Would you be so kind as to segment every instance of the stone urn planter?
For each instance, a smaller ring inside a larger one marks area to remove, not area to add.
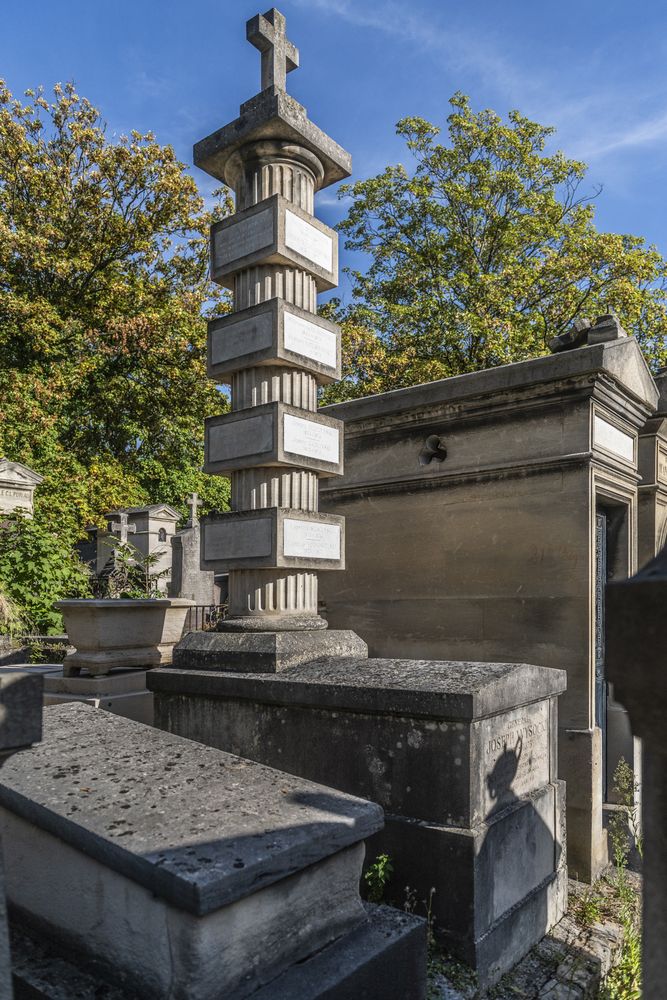
[[[75,651],[67,654],[63,664],[63,673],[65,677],[78,675],[82,669],[93,675],[104,675],[114,668],[147,668],[171,663],[175,644],[181,639],[188,610],[195,604],[191,600],[180,598],[147,598],[143,599],[74,599],[57,602],[56,607],[62,612],[69,640]]]

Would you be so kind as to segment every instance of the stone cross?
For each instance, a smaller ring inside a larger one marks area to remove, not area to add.
[[[128,533],[136,533],[136,524],[132,523],[128,523],[128,514],[121,511],[119,523],[113,522],[110,523],[111,532],[119,536],[120,543],[127,544],[128,540]]]
[[[286,19],[275,7],[262,15],[257,15],[248,21],[246,27],[247,40],[261,51],[261,90],[273,87],[286,91],[286,74],[299,66],[299,50],[286,38]]]
[[[200,524],[197,512],[198,508],[202,506],[202,502],[199,498],[197,493],[193,492],[187,499],[187,503],[190,513],[186,527],[195,527]]]

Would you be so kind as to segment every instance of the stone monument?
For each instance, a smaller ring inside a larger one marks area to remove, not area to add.
[[[43,477],[26,466],[20,463],[11,461],[6,458],[0,458],[0,515],[19,509],[23,510],[28,517],[33,515],[33,497],[35,488],[43,482]]]
[[[60,997],[187,998],[191,1000],[273,1000],[366,997],[370,1000],[424,1000],[426,965],[424,920],[383,907],[364,907],[358,893],[365,838],[383,826],[382,810],[376,805],[222,752],[80,704],[45,710],[43,743],[0,773],[0,827],[7,846],[7,893],[15,911],[15,959],[21,996]],[[95,989],[78,990],[81,975],[94,975]]]
[[[342,424],[317,412],[317,387],[340,376],[340,328],[317,315],[316,293],[337,286],[337,234],[314,217],[314,193],[350,174],[350,155],[309,121],[305,109],[285,92],[286,73],[298,66],[298,51],[286,37],[285,17],[274,9],[247,22],[247,39],[262,52],[262,92],[242,106],[239,118],[194,146],[195,163],[213,177],[230,185],[236,194],[236,214],[212,227],[211,235],[211,278],[234,291],[234,312],[209,323],[208,372],[213,380],[231,383],[231,412],[205,421],[205,472],[232,476],[232,512],[202,521],[202,569],[229,573],[229,611],[218,633],[207,636],[208,647],[230,667],[243,665],[247,654],[269,646],[276,651],[274,669],[280,669],[280,645],[287,633],[293,655],[298,647],[309,658],[332,651],[358,654],[364,646],[351,633],[326,634],[327,623],[318,615],[318,569],[344,569],[344,518],[318,513],[318,477],[342,474]]]
[[[346,516],[349,555],[346,573],[324,578],[321,595],[331,627],[350,626],[368,643],[371,655],[474,660],[522,660],[568,671],[568,686],[560,707],[560,773],[568,785],[568,866],[573,877],[594,880],[607,864],[605,806],[612,797],[612,776],[621,753],[632,762],[635,749],[625,716],[609,693],[604,672],[604,585],[608,579],[622,579],[637,570],[640,529],[645,529],[647,552],[664,527],[666,492],[660,487],[661,421],[652,420],[659,394],[635,338],[626,336],[612,315],[585,327],[586,342],[548,356],[336,404],[324,410],[345,422],[345,474],[324,484],[320,503],[330,513]]]
[[[212,227],[212,275],[235,290],[235,312],[210,324],[209,371],[216,380],[232,381],[232,413],[206,421],[206,470],[231,474],[233,513],[203,520],[202,566],[230,571],[230,616],[216,633],[189,633],[174,650],[174,667],[149,671],[146,683],[154,693],[156,726],[344,791],[376,800],[387,810],[387,827],[371,849],[391,852],[400,886],[410,885],[422,899],[436,886],[434,913],[438,935],[477,971],[481,984],[492,983],[536,942],[562,913],[566,894],[562,820],[563,788],[556,775],[556,702],[564,687],[564,673],[526,664],[369,660],[365,643],[344,627],[327,631],[317,605],[317,570],[344,569],[343,518],[318,513],[318,476],[342,475],[342,431],[340,421],[316,412],[316,384],[339,377],[340,331],[316,315],[315,293],[336,282],[336,237],[312,216],[314,192],[349,173],[349,157],[308,120],[305,110],[285,93],[285,73],[299,62],[297,52],[285,37],[285,20],[275,9],[248,22],[247,38],[262,51],[262,93],[242,106],[240,117],[195,147],[195,163],[236,188],[238,214]]]
[[[171,539],[172,556],[171,579],[169,591],[170,596],[187,598],[194,601],[195,605],[212,607],[219,604],[214,571],[202,569],[200,565],[201,535],[200,521],[198,515],[198,508],[202,503],[195,492],[188,497],[188,504],[190,515],[184,528],[173,535]]]

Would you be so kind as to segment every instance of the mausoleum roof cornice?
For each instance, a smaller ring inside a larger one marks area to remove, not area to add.
[[[438,407],[454,405],[474,408],[476,399],[489,409],[512,406],[512,398],[529,400],[534,393],[544,399],[545,388],[551,384],[556,395],[566,392],[594,394],[597,382],[606,382],[607,394],[615,386],[622,388],[624,396],[633,398],[643,421],[654,413],[659,401],[658,390],[634,336],[620,340],[576,349],[535,359],[471,373],[323,407],[322,412],[343,420],[349,429],[355,424],[393,419],[408,411],[434,414]]]

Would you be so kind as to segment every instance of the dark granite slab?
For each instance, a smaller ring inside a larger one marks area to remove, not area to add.
[[[157,692],[233,697],[283,704],[336,708],[374,713],[391,713],[466,721],[495,714],[561,693],[566,689],[566,672],[529,664],[331,657],[289,667],[278,674],[260,677],[250,673],[227,673],[186,669],[185,657],[181,659],[180,668],[156,668],[147,674],[148,688]]]
[[[44,743],[7,763],[0,774],[0,805],[138,883],[176,907],[202,916],[305,868],[371,835],[383,826],[382,808],[369,802],[114,715],[75,703],[44,710]]]

